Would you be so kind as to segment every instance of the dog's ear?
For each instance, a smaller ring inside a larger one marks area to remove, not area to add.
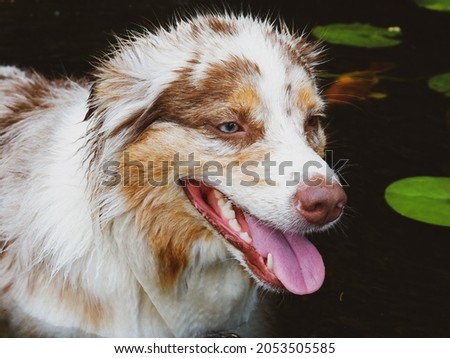
[[[131,144],[141,136],[149,126],[157,120],[156,112],[153,110],[153,106],[149,106],[148,108],[142,110],[138,110],[135,112],[123,118],[123,119],[118,125],[113,128],[109,134],[111,137],[115,136],[120,135],[124,136],[124,146]]]
[[[141,109],[137,109],[129,113],[120,111],[120,106],[123,106],[123,100],[127,94],[121,96],[122,101],[117,101],[115,97],[108,92],[106,92],[94,82],[91,86],[87,104],[88,109],[83,120],[90,123],[89,126],[91,131],[95,132],[95,136],[105,139],[110,139],[121,135],[121,141],[124,147],[132,143],[140,137],[143,132],[154,122],[158,119],[160,112],[151,103],[148,107]],[[109,118],[112,113],[114,113],[114,118]],[[120,118],[117,118],[117,113],[120,113]]]

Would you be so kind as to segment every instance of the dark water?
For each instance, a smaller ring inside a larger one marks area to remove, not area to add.
[[[416,7],[412,0],[353,1],[348,0],[271,1],[229,2],[232,9],[247,8],[247,3],[255,11],[279,13],[288,23],[293,22],[300,28],[336,22],[365,22],[380,26],[399,26],[403,31],[403,44],[394,48],[369,50],[330,46],[324,69],[336,73],[367,69],[372,63],[392,63],[396,67],[387,74],[398,79],[382,81],[375,90],[389,94],[386,99],[361,101],[352,106],[330,108],[329,126],[335,158],[348,158],[351,162],[344,175],[350,186],[347,190],[352,211],[345,219],[341,230],[317,237],[316,243],[323,255],[327,269],[327,278],[322,290],[308,297],[280,296],[274,309],[278,317],[273,326],[275,335],[288,337],[319,336],[356,337],[450,337],[450,229],[419,223],[399,216],[386,205],[383,198],[384,188],[395,179],[411,176],[450,176],[450,100],[427,89],[427,77],[450,70],[450,14],[430,11]],[[113,32],[120,34],[126,29],[136,29],[141,24],[166,20],[175,11],[201,4],[208,5],[214,2],[178,1],[42,1],[0,0],[0,63],[34,67],[45,74],[80,76],[90,69],[89,61],[107,47]],[[7,326],[0,326],[0,335],[7,335]]]

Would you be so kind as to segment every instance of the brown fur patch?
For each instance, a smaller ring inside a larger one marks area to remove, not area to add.
[[[123,157],[120,166],[123,175],[122,190],[127,198],[130,210],[136,210],[136,222],[141,230],[149,229],[149,246],[157,261],[160,284],[163,289],[169,289],[175,284],[181,272],[186,266],[192,246],[199,238],[209,239],[212,235],[208,228],[193,214],[194,209],[188,206],[189,210],[184,207],[187,199],[181,187],[177,187],[175,183],[170,182],[173,172],[172,166],[165,167],[160,163],[172,161],[176,148],[166,145],[155,152],[154,148],[167,141],[168,134],[160,130],[149,130],[139,141],[126,148],[127,158]],[[150,184],[149,179],[156,181],[168,179],[169,184],[157,186]],[[150,159],[154,164],[152,172],[147,164]],[[138,163],[144,163],[140,167]]]
[[[230,23],[222,19],[221,19],[214,17],[208,17],[207,22],[208,20],[208,24],[212,30],[218,33],[230,34],[231,35],[235,33],[236,31],[235,27]]]
[[[310,77],[315,77],[315,68],[310,65],[320,60],[319,59],[320,55],[318,50],[320,43],[316,41],[311,41],[305,37],[296,37],[294,44],[287,43],[280,36],[277,32],[273,30],[269,30],[266,34],[266,38],[273,43],[278,45],[282,47],[289,58],[292,64],[296,64],[303,68]]]
[[[11,114],[0,119],[0,131],[28,117],[26,114],[32,111],[43,109],[47,109],[51,107],[49,101],[51,88],[53,85],[64,86],[66,81],[61,81],[53,82],[46,79],[42,76],[31,72],[27,81],[17,80],[14,78],[0,79],[3,80],[12,82],[11,89],[3,91],[2,95],[6,97],[12,97],[16,99],[12,104],[7,103]]]
[[[202,224],[198,225],[198,219],[191,217],[184,210],[179,210],[174,212],[158,215],[158,218],[153,218],[152,226],[149,235],[149,241],[153,251],[158,260],[158,269],[161,287],[164,289],[168,289],[174,285],[182,271],[186,266],[189,258],[189,254],[193,244],[200,238],[209,239],[212,237],[212,233],[208,230]],[[164,213],[164,209],[173,211],[174,207],[161,207],[161,209],[156,206],[155,209],[160,213]]]
[[[247,134],[248,142],[252,143],[263,138],[265,133],[264,122],[255,119],[255,115],[256,111],[260,105],[261,101],[254,87],[246,85],[232,93],[228,100],[230,106],[238,116],[236,122],[241,125]]]
[[[255,90],[251,85],[247,85],[232,94],[229,100],[231,107],[238,111],[240,110],[246,113],[252,113],[260,104],[260,100]]]
[[[224,122],[239,121],[246,124],[246,135],[238,136],[229,136],[222,138],[240,146],[246,146],[263,137],[264,131],[261,123],[254,121],[249,106],[242,107],[234,100],[237,92],[251,93],[245,88],[250,86],[253,78],[261,74],[258,65],[250,61],[239,58],[233,58],[229,61],[211,64],[205,72],[204,78],[197,83],[191,77],[195,65],[199,63],[198,55],[194,55],[187,67],[178,70],[179,77],[166,88],[149,107],[139,110],[125,118],[121,122],[108,136],[113,137],[121,133],[127,133],[123,148],[138,140],[142,134],[151,124],[157,121],[168,122],[175,122],[187,127],[199,129],[210,135],[221,134],[210,130],[211,127],[215,128]],[[128,88],[132,88],[133,79],[127,79],[112,68],[103,68],[101,76],[108,79],[99,81],[92,89],[89,101],[90,109],[87,114],[86,118],[95,116],[96,124],[92,131],[98,130],[102,125],[105,113],[111,104],[120,98],[121,94],[126,92]],[[252,95],[254,106],[257,102],[256,96]]]
[[[83,285],[76,282],[69,281],[61,274],[53,275],[52,280],[47,279],[52,276],[43,265],[36,265],[30,273],[27,289],[31,295],[42,289],[46,289],[55,294],[61,306],[77,315],[82,317],[81,321],[86,322],[88,326],[97,329],[101,326],[107,324],[111,317],[111,313],[110,309],[106,303],[102,302],[97,298],[82,289]]]
[[[301,89],[297,98],[297,106],[305,113],[310,113],[312,109],[316,108],[318,104],[317,99],[317,94],[312,88],[303,86]]]
[[[191,68],[181,69],[179,78],[171,83],[159,96],[151,107],[139,115],[134,115],[132,130],[132,140],[136,140],[141,135],[142,131],[155,121],[166,121],[175,122],[187,127],[194,128],[213,134],[207,128],[215,128],[225,122],[239,121],[247,126],[245,136],[236,137],[230,136],[224,138],[240,146],[248,145],[261,138],[263,134],[262,124],[258,124],[254,119],[249,111],[258,103],[256,93],[248,89],[251,78],[260,74],[259,66],[247,60],[235,58],[227,62],[211,65],[205,74],[205,78],[195,85],[191,79]],[[236,102],[236,99],[245,100],[245,103]]]
[[[320,125],[319,123],[317,127],[317,128],[308,132],[306,132],[306,136],[308,143],[314,151],[322,157],[324,157],[325,153],[326,143],[327,143],[326,138],[324,131]]]
[[[306,115],[304,126],[304,130],[308,143],[314,151],[323,157],[325,153],[326,139],[324,132],[320,125],[319,116],[315,114],[319,105],[319,98],[315,90],[311,87],[307,86],[303,86],[300,90],[297,99],[297,105]]]
[[[317,51],[319,47],[319,42],[310,41],[305,38],[300,38],[297,42],[294,48],[289,48],[289,53],[292,61],[298,64],[303,67],[309,76],[314,77],[316,76],[316,69],[310,65],[317,63],[320,59],[319,51]]]
[[[67,304],[71,306],[73,310],[80,310],[83,317],[83,322],[87,322],[89,326],[97,328],[108,323],[106,322],[111,319],[111,313],[108,306],[104,303],[93,297],[85,293],[80,292],[70,285],[67,285],[65,290],[61,292],[61,301],[66,300]]]

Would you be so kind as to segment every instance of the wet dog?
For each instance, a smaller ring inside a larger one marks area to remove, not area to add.
[[[258,305],[257,290],[288,291],[300,295],[314,292],[323,284],[325,268],[318,250],[302,235],[305,231],[326,229],[338,221],[347,199],[336,176],[322,158],[326,140],[320,121],[325,107],[315,80],[320,49],[304,37],[290,32],[285,26],[243,15],[204,15],[178,21],[174,26],[120,40],[113,52],[98,64],[92,82],[47,79],[38,74],[13,67],[0,67],[0,303],[12,322],[23,334],[45,336],[148,336],[161,337],[197,336],[236,330],[251,319],[252,312]]]

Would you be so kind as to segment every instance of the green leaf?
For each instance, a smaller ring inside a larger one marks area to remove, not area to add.
[[[442,74],[434,76],[429,79],[428,84],[429,88],[430,88],[445,95],[450,97],[450,72],[447,72]]]
[[[446,226],[450,226],[450,178],[446,177],[411,177],[396,181],[388,186],[385,191],[385,199],[389,206],[402,215],[415,220],[436,225]]]
[[[340,23],[323,26],[317,26],[313,28],[312,32],[315,37],[333,44],[370,48],[387,47],[394,46],[400,44],[401,30],[397,27],[385,28],[377,27],[367,24],[358,23],[346,24],[338,24]]]
[[[450,0],[414,0],[417,5],[421,7],[423,7],[430,10],[439,11],[450,11]]]

